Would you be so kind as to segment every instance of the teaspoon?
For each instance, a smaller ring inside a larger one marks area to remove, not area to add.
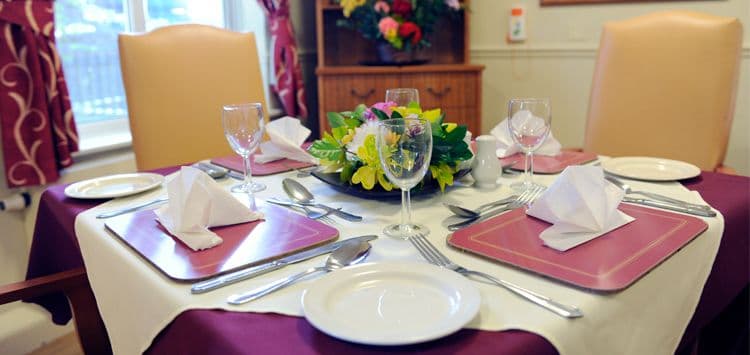
[[[311,192],[305,187],[294,179],[286,178],[282,182],[283,188],[291,200],[303,205],[321,208],[331,212],[333,214],[349,221],[361,221],[363,217],[342,211],[323,204],[317,203],[316,202]]]
[[[306,270],[257,289],[241,294],[236,294],[228,297],[227,302],[231,304],[238,305],[257,299],[284,287],[308,275],[321,271],[328,272],[354,264],[358,263],[365,259],[369,253],[371,245],[366,241],[360,241],[359,243],[345,244],[332,252],[327,259],[323,266],[315,267]]]
[[[444,203],[447,208],[457,216],[465,218],[476,218],[480,216],[482,212],[495,207],[515,201],[518,197],[517,194],[509,197],[496,201],[479,206],[476,210],[469,209],[467,208],[452,204]]]

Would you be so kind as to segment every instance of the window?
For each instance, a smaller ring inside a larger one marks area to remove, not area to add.
[[[127,120],[127,108],[120,70],[117,35],[122,32],[140,32],[149,31],[166,25],[182,23],[201,23],[243,32],[255,32],[258,46],[264,80],[267,84],[269,67],[267,35],[265,27],[265,16],[256,1],[235,0],[67,0],[55,2],[56,39],[61,58],[75,118],[79,130],[81,151],[97,151],[103,146],[129,144],[130,138]]]

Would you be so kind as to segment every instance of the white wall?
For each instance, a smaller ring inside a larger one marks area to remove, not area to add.
[[[539,0],[471,0],[471,62],[487,66],[483,78],[483,118],[482,133],[486,133],[504,117],[505,111],[504,103],[513,96],[550,96],[553,101],[553,132],[565,147],[580,147],[583,143],[583,135],[597,47],[602,26],[605,21],[624,19],[652,12],[670,9],[694,10],[718,15],[738,17],[745,28],[741,72],[732,131],[725,163],[744,175],[750,174],[750,46],[750,0],[678,1],[643,3],[586,5],[539,7]],[[511,4],[524,4],[527,11],[528,40],[521,44],[508,44],[504,41]]]

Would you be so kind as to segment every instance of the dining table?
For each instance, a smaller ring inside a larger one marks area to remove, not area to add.
[[[107,219],[96,219],[97,214],[147,201],[165,195],[165,186],[133,196],[111,199],[78,199],[66,197],[64,184],[45,189],[39,203],[26,278],[33,278],[84,266],[114,353],[185,354],[320,353],[374,354],[383,353],[486,353],[521,354],[678,353],[690,350],[709,327],[715,327],[725,313],[732,312],[750,282],[748,256],[750,252],[750,178],[705,171],[687,180],[662,182],[628,181],[634,187],[697,203],[706,203],[719,213],[714,217],[699,217],[709,228],[625,288],[608,292],[591,290],[459,250],[448,245],[446,224],[457,221],[442,203],[455,203],[470,207],[511,195],[510,184],[521,177],[503,174],[497,187],[480,189],[472,186],[470,179],[459,180],[443,192],[438,190],[412,195],[412,220],[429,226],[429,240],[451,259],[578,307],[585,313],[582,318],[564,319],[494,285],[473,281],[482,297],[479,315],[456,332],[422,342],[390,346],[364,344],[342,340],[314,327],[304,316],[300,298],[319,279],[310,278],[251,303],[236,306],[225,303],[227,295],[252,289],[324,262],[324,255],[204,294],[190,294],[190,283],[172,280],[104,227]],[[378,234],[366,263],[426,262],[409,242],[383,236],[381,232],[385,225],[399,220],[400,200],[364,198],[343,192],[312,176],[298,177],[295,171],[288,171],[256,178],[269,187],[249,197],[251,203],[264,208],[266,198],[285,198],[281,180],[294,177],[315,194],[316,200],[365,217],[362,222],[346,221],[331,215],[328,224],[338,230],[339,240],[366,234]],[[63,294],[28,300],[48,309],[54,322],[62,325],[71,319],[71,310]],[[535,180],[549,187],[558,178],[558,174],[534,175]],[[178,173],[181,167],[175,166],[150,171],[170,177]],[[237,182],[229,177],[217,182],[225,188]]]

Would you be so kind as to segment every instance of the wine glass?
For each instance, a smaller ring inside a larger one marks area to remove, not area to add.
[[[540,186],[532,181],[533,171],[533,152],[541,146],[549,134],[551,125],[550,99],[546,98],[516,98],[510,100],[508,106],[508,124],[509,132],[513,140],[521,149],[525,154],[525,162],[524,177],[523,181],[511,184],[512,188],[517,191],[523,191]]]
[[[412,223],[411,218],[410,190],[422,180],[430,164],[432,153],[432,135],[430,122],[422,119],[412,118],[398,118],[381,121],[377,128],[376,141],[378,155],[382,169],[390,182],[402,189],[401,223],[387,226],[384,230],[384,234],[391,237],[406,239],[415,234],[426,234],[430,232],[426,226]]]
[[[408,107],[410,103],[414,103],[419,104],[419,94],[417,89],[413,88],[392,88],[386,90],[385,101],[388,102],[394,102],[396,106],[403,107]]]
[[[222,121],[225,135],[230,145],[234,151],[242,157],[245,175],[244,181],[241,183],[232,187],[230,191],[235,192],[253,193],[266,189],[265,185],[252,180],[251,156],[260,144],[265,130],[265,123],[263,115],[263,111],[261,103],[245,103],[247,104],[225,105],[222,109]]]

